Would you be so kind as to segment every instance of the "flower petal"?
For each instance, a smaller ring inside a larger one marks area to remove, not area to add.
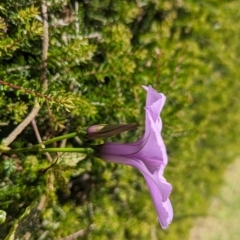
[[[140,140],[134,143],[130,143],[126,144],[112,142],[103,144],[96,147],[96,151],[97,155],[101,156],[105,154],[109,155],[120,156],[129,156],[137,154],[142,148],[146,145],[147,139],[141,138]]]
[[[166,199],[166,201],[162,201],[161,202],[162,198],[161,192],[160,192],[158,187],[152,181],[148,176],[145,176],[146,181],[155,207],[158,217],[158,219],[163,229],[166,229],[171,222],[172,222],[173,216],[173,211],[171,203],[169,199]]]
[[[145,164],[149,170],[149,171],[153,173],[155,171],[161,166],[166,166],[168,162],[168,159],[165,145],[160,133],[160,126],[156,124],[148,113],[148,111],[145,112],[148,116],[148,126],[145,128],[149,130],[145,132],[143,138],[147,139],[147,140],[144,146],[138,154],[137,154],[140,160],[141,159]]]
[[[147,91],[146,106],[146,107],[150,106],[154,103],[159,101],[160,99],[160,102],[158,103],[160,103],[158,111],[161,112],[162,109],[164,105],[166,97],[163,95],[165,94],[159,93],[154,89],[150,86],[147,87],[145,86],[142,87]]]
[[[146,180],[150,185],[150,183],[157,187],[159,193],[160,192],[161,199],[160,197],[159,201],[165,202],[168,198],[172,190],[172,186],[165,179],[162,175],[163,171],[164,170],[160,169],[156,171],[152,174],[148,169],[143,162],[136,159],[131,159],[128,157],[118,156],[107,154],[103,154],[102,153],[101,158],[109,162],[118,163],[132,166],[139,170],[143,175]]]

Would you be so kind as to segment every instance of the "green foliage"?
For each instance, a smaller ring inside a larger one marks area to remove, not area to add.
[[[7,215],[5,211],[1,210],[0,211],[0,224],[4,223],[6,219],[6,215]]]
[[[35,19],[39,12],[37,7],[32,6],[30,7],[26,7],[15,12],[13,11],[9,13],[3,6],[0,10],[3,15],[3,18],[1,18],[1,30],[5,33],[0,40],[0,54],[1,58],[9,58],[13,57],[15,52],[20,48],[29,45],[29,41],[33,40],[42,35],[42,25],[39,21]],[[9,23],[6,25],[6,21]]]
[[[0,164],[0,209],[7,214],[5,222],[0,225],[0,238],[10,237],[22,239],[30,232],[31,239],[59,239],[83,229],[81,239],[95,239],[186,239],[190,227],[195,217],[204,214],[210,198],[218,189],[223,171],[239,152],[239,103],[238,94],[240,87],[238,79],[239,73],[239,2],[235,0],[229,2],[212,0],[199,2],[190,0],[184,1],[125,1],[116,0],[68,1],[47,0],[48,16],[49,47],[47,53],[46,79],[42,80],[43,71],[42,48],[44,35],[40,1],[7,1],[1,2],[0,11],[0,117],[0,133],[2,139],[7,137],[12,131],[29,113],[37,101],[41,108],[36,118],[37,126],[41,136],[45,140],[65,133],[83,129],[93,124],[137,123],[141,126],[134,132],[125,133],[113,140],[130,142],[139,139],[144,129],[144,114],[145,93],[140,85],[150,85],[167,95],[167,101],[162,113],[162,118],[164,123],[163,136],[167,146],[169,157],[169,164],[166,170],[166,177],[173,186],[173,192],[171,196],[175,214],[173,224],[165,231],[161,230],[146,186],[141,175],[129,167],[115,165],[90,157],[66,154],[57,156],[52,155],[53,160],[58,158],[58,162],[46,172],[41,171],[51,165],[45,155],[21,154],[2,154]],[[31,125],[29,125],[9,147],[15,148],[24,147],[38,143]],[[81,137],[66,141],[68,146],[75,147],[85,144]],[[39,209],[37,202],[45,195],[47,200],[44,207]],[[34,226],[34,231],[26,226]]]

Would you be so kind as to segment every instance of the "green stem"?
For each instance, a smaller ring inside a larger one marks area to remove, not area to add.
[[[43,142],[39,144],[33,146],[37,146],[38,145],[38,146],[51,144],[51,143],[59,141],[66,139],[72,138],[78,135],[78,133],[76,132],[72,132],[74,133],[67,134],[60,136],[44,141]]]
[[[75,132],[71,133],[56,137],[53,138],[42,142],[42,143],[37,144],[30,147],[25,148],[11,149],[7,147],[1,146],[0,147],[0,152],[12,153],[25,152],[68,152],[80,152],[89,154],[93,153],[93,149],[89,148],[45,148],[45,145],[48,145],[52,143],[66,139],[72,138],[79,135],[84,135],[87,133],[83,131],[77,131],[79,132]]]
[[[20,148],[18,149],[11,149],[8,151],[6,152],[11,153],[28,152],[60,152],[71,152],[80,153],[91,154],[95,151],[91,148],[39,148]]]
[[[44,141],[43,142],[32,146],[31,148],[42,148],[43,146],[44,144],[44,146],[50,144],[54,142],[60,141],[66,139],[72,138],[79,135],[80,134],[85,134],[87,133],[83,131],[81,132],[75,132],[67,134],[61,136],[55,137],[51,139]]]
[[[91,154],[95,151],[91,148],[47,148],[43,149],[39,149],[39,152],[69,152],[80,153]]]

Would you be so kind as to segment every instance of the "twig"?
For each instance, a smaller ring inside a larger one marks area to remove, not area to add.
[[[31,68],[33,67],[26,65],[28,66],[23,66],[10,68],[6,70],[6,72],[10,72],[17,71],[26,70]]]
[[[34,96],[45,99],[49,101],[53,101],[57,103],[62,104],[61,101],[60,101],[55,98],[50,97],[47,95],[36,92],[14,84],[6,82],[2,80],[0,80],[0,84],[5,85],[3,86],[7,86],[13,89],[19,90],[27,93],[33,96]]]
[[[38,143],[42,143],[42,140],[40,134],[38,130],[38,127],[37,127],[35,119],[34,118],[31,122],[34,132],[38,141]],[[52,162],[53,162],[53,160],[51,156],[47,151],[45,154],[49,161]]]
[[[65,138],[61,141],[60,146],[62,148],[64,148],[65,147],[67,143],[67,139]],[[68,133],[69,129],[70,126],[69,121],[66,126],[66,128],[64,134],[68,134],[69,132]]]
[[[3,145],[6,146],[7,146],[12,143],[15,139],[26,127],[36,116],[40,109],[40,107],[38,103],[33,107],[33,109],[32,110],[26,118],[11,132],[8,137],[3,140]]]
[[[42,141],[40,134],[38,130],[38,127],[37,127],[35,119],[34,118],[31,122],[34,132],[38,141],[38,143],[41,143]]]
[[[48,10],[47,5],[45,0],[42,0],[41,7],[42,16],[43,24],[43,34],[42,47],[41,70],[40,82],[44,85],[45,91],[48,89],[47,72],[47,57],[49,45],[49,33],[48,14]],[[48,113],[50,120],[50,129],[52,134],[54,135],[54,128],[52,124],[53,115],[50,108],[48,101],[46,101],[46,102]]]
[[[42,240],[46,239],[47,235],[49,234],[49,230],[46,230],[46,232],[45,230],[37,240]]]
[[[80,237],[83,237],[86,233],[94,228],[94,224],[91,224],[88,228],[84,229],[83,229],[68,236],[64,237],[58,240],[74,240]]]
[[[8,126],[9,124],[9,122],[0,122],[0,127],[4,126]]]
[[[54,122],[56,122],[56,120],[52,113],[51,109],[50,108],[49,102],[47,101],[46,100],[46,104],[49,117],[50,132],[54,137],[55,133],[54,126]]]
[[[60,148],[64,148],[66,146],[67,140],[68,139],[63,139],[60,144]]]
[[[157,85],[158,85],[160,79],[161,71],[161,60],[162,54],[161,50],[157,48],[158,49],[155,49],[157,61],[156,59],[156,81]],[[160,86],[158,86],[156,86],[158,87]]]
[[[37,209],[39,210],[37,211],[42,211],[44,208],[46,204],[47,199],[46,195],[42,195],[39,203]]]
[[[45,91],[48,87],[47,78],[47,55],[48,51],[49,43],[48,20],[47,6],[46,1],[43,0],[41,5],[41,9],[43,22],[43,33],[42,50],[42,57],[41,70],[40,82],[44,83]]]
[[[75,21],[76,35],[80,34],[79,33],[79,28],[80,26],[79,21],[79,17],[78,19],[76,16]],[[77,16],[79,9],[79,5],[78,1],[76,1],[74,3],[75,9],[75,13]]]
[[[26,234],[24,236],[24,240],[29,240],[31,237],[31,233],[30,232],[26,232]]]

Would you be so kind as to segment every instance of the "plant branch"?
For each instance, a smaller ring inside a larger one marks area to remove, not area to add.
[[[3,140],[3,145],[6,146],[7,146],[13,142],[16,138],[26,127],[35,117],[39,111],[40,109],[40,107],[38,103],[36,103],[32,110],[26,118],[11,132],[8,137]]]
[[[17,71],[25,70],[33,68],[32,66],[26,65],[27,66],[22,66],[10,68],[7,69],[6,72],[10,72]]]
[[[35,120],[34,118],[31,122],[33,129],[35,133],[37,139],[40,145],[42,142],[42,141],[37,125]],[[53,160],[50,154],[48,152],[46,153],[45,154],[47,158],[48,158],[49,162],[53,162]]]
[[[0,150],[3,152],[8,153],[32,152],[39,152],[43,153],[52,152],[58,153],[59,152],[69,152],[78,153],[91,154],[95,151],[91,148],[42,148],[28,147],[30,148],[25,148],[11,149],[3,150],[5,149]]]
[[[42,59],[41,68],[42,72],[41,70],[40,82],[44,84],[45,90],[48,88],[47,77],[47,55],[48,51],[49,43],[48,20],[47,6],[46,1],[43,0],[41,4],[41,8],[43,24],[43,33],[42,50],[42,54],[41,61]]]
[[[34,118],[31,122],[34,132],[38,141],[38,143],[42,143],[42,140],[40,134],[38,130],[38,127],[37,127],[35,119]]]
[[[37,208],[39,210],[37,211],[42,211],[44,208],[46,204],[47,198],[45,194],[42,195]]]
[[[39,149],[39,152],[67,152],[80,153],[91,154],[95,151],[91,148],[47,148],[43,149]]]
[[[68,236],[62,238],[59,240],[74,240],[80,238],[78,237],[82,237],[88,232],[94,228],[94,224],[91,224],[88,228],[84,229],[83,229],[72,234]]]
[[[9,83],[2,80],[0,80],[0,84],[7,86],[13,89],[20,90],[29,94],[33,96],[34,96],[45,99],[49,101],[52,101],[57,103],[62,104],[61,101],[58,100],[54,98],[50,97],[47,95],[42,94],[20,86],[12,84],[13,83]]]
[[[48,140],[44,141],[40,144],[32,146],[33,147],[41,147],[43,145],[47,145],[55,142],[60,141],[64,139],[67,139],[72,138],[78,135],[78,132],[75,132],[67,134],[52,138]]]

